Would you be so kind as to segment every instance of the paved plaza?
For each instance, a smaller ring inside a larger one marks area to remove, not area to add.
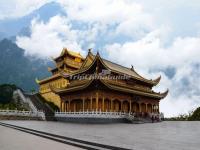
[[[84,140],[94,142],[127,148],[138,150],[195,150],[199,149],[200,145],[200,132],[199,128],[200,126],[200,122],[184,122],[180,121],[155,123],[141,124],[77,124],[56,122],[34,121],[1,121],[3,122],[16,125],[34,129],[65,136]],[[13,145],[19,147],[19,150],[28,149],[34,149],[34,146],[39,146],[43,149],[54,149],[58,150],[68,146],[67,145],[61,144],[25,133],[4,127],[0,127],[1,132],[0,137],[0,147],[5,147],[5,150],[9,149]],[[71,147],[75,149],[77,148]]]
[[[50,140],[46,139],[36,136],[26,133],[13,129],[1,126],[0,127],[0,133],[1,131],[0,138],[0,149],[3,150],[80,150],[80,148],[78,148],[60,143]]]

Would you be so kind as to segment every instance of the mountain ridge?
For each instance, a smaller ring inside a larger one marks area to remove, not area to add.
[[[6,39],[3,39],[0,43],[0,75],[1,73],[0,80],[0,84],[15,84],[25,90],[37,90],[38,86],[35,81],[35,78],[43,78],[50,75],[50,74],[47,70],[47,66],[48,66],[52,65],[50,61],[45,61],[41,59],[36,59],[38,58],[31,59],[31,57],[27,56],[25,56],[25,50],[20,48],[14,43],[10,40]]]

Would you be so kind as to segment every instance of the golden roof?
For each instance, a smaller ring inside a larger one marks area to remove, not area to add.
[[[40,84],[48,82],[57,78],[61,77],[61,75],[59,74],[55,74],[55,75],[48,77],[44,79],[40,80],[37,78],[35,80],[37,84]]]
[[[105,66],[105,68],[119,74],[126,75],[130,76],[130,77],[140,81],[142,81],[151,85],[154,86],[158,84],[161,78],[161,76],[154,80],[150,80],[145,78],[140,75],[132,68],[128,68],[118,64],[112,62],[107,60],[100,57],[99,53],[98,52],[96,56],[89,52],[85,60],[79,70],[77,70],[71,73],[72,76],[77,74],[82,73],[86,71],[91,68],[94,63],[97,59]],[[61,73],[61,75],[65,77],[65,75]],[[69,76],[69,75],[70,74],[66,75]]]
[[[107,80],[99,79],[98,81],[102,84],[108,88],[112,90],[114,90],[127,93],[135,94],[139,95],[152,97],[156,98],[161,99],[167,96],[168,92],[168,90],[162,93],[157,93],[152,91],[146,92],[148,91],[142,91],[138,89],[130,88],[109,83]],[[67,88],[57,88],[50,86],[51,90],[55,92],[56,93],[68,93],[85,89],[86,88],[94,81],[96,80],[94,79],[90,80],[86,80],[78,81],[72,81]]]
[[[84,60],[84,57],[79,53],[81,52],[75,52],[70,50],[66,48],[63,48],[62,52],[61,52],[60,56],[59,56],[53,59],[55,60],[65,55],[66,54],[67,54],[74,57],[79,58],[83,60]]]

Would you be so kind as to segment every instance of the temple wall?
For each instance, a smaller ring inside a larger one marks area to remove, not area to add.
[[[46,93],[40,93],[42,97],[44,97],[47,101],[52,102],[60,108],[60,100],[61,102],[60,96],[52,92],[48,92]]]
[[[60,96],[52,92],[49,86],[50,83],[53,87],[60,88],[68,87],[67,86],[68,82],[69,84],[68,80],[65,79],[61,77],[60,78],[52,80],[48,82],[41,84],[40,87],[39,93],[40,93],[42,97],[44,97],[47,101],[52,102],[60,108],[61,99]]]

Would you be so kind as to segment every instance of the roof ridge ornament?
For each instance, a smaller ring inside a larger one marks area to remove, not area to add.
[[[89,48],[88,51],[88,53],[91,53],[92,49],[93,48]]]
[[[134,66],[132,64],[131,66],[131,70],[134,70]]]
[[[38,85],[40,82],[41,81],[37,78],[35,78],[35,81]]]
[[[160,94],[164,97],[162,98],[164,98],[168,95],[169,91],[168,87],[167,90],[164,92]]]
[[[68,51],[69,50],[65,47],[63,47],[63,51],[61,52],[61,56],[62,55]]]
[[[159,77],[151,81],[155,82],[154,83],[154,86],[158,84],[159,83],[161,79],[161,74]]]
[[[97,55],[100,56],[99,50],[98,52],[97,50]]]

